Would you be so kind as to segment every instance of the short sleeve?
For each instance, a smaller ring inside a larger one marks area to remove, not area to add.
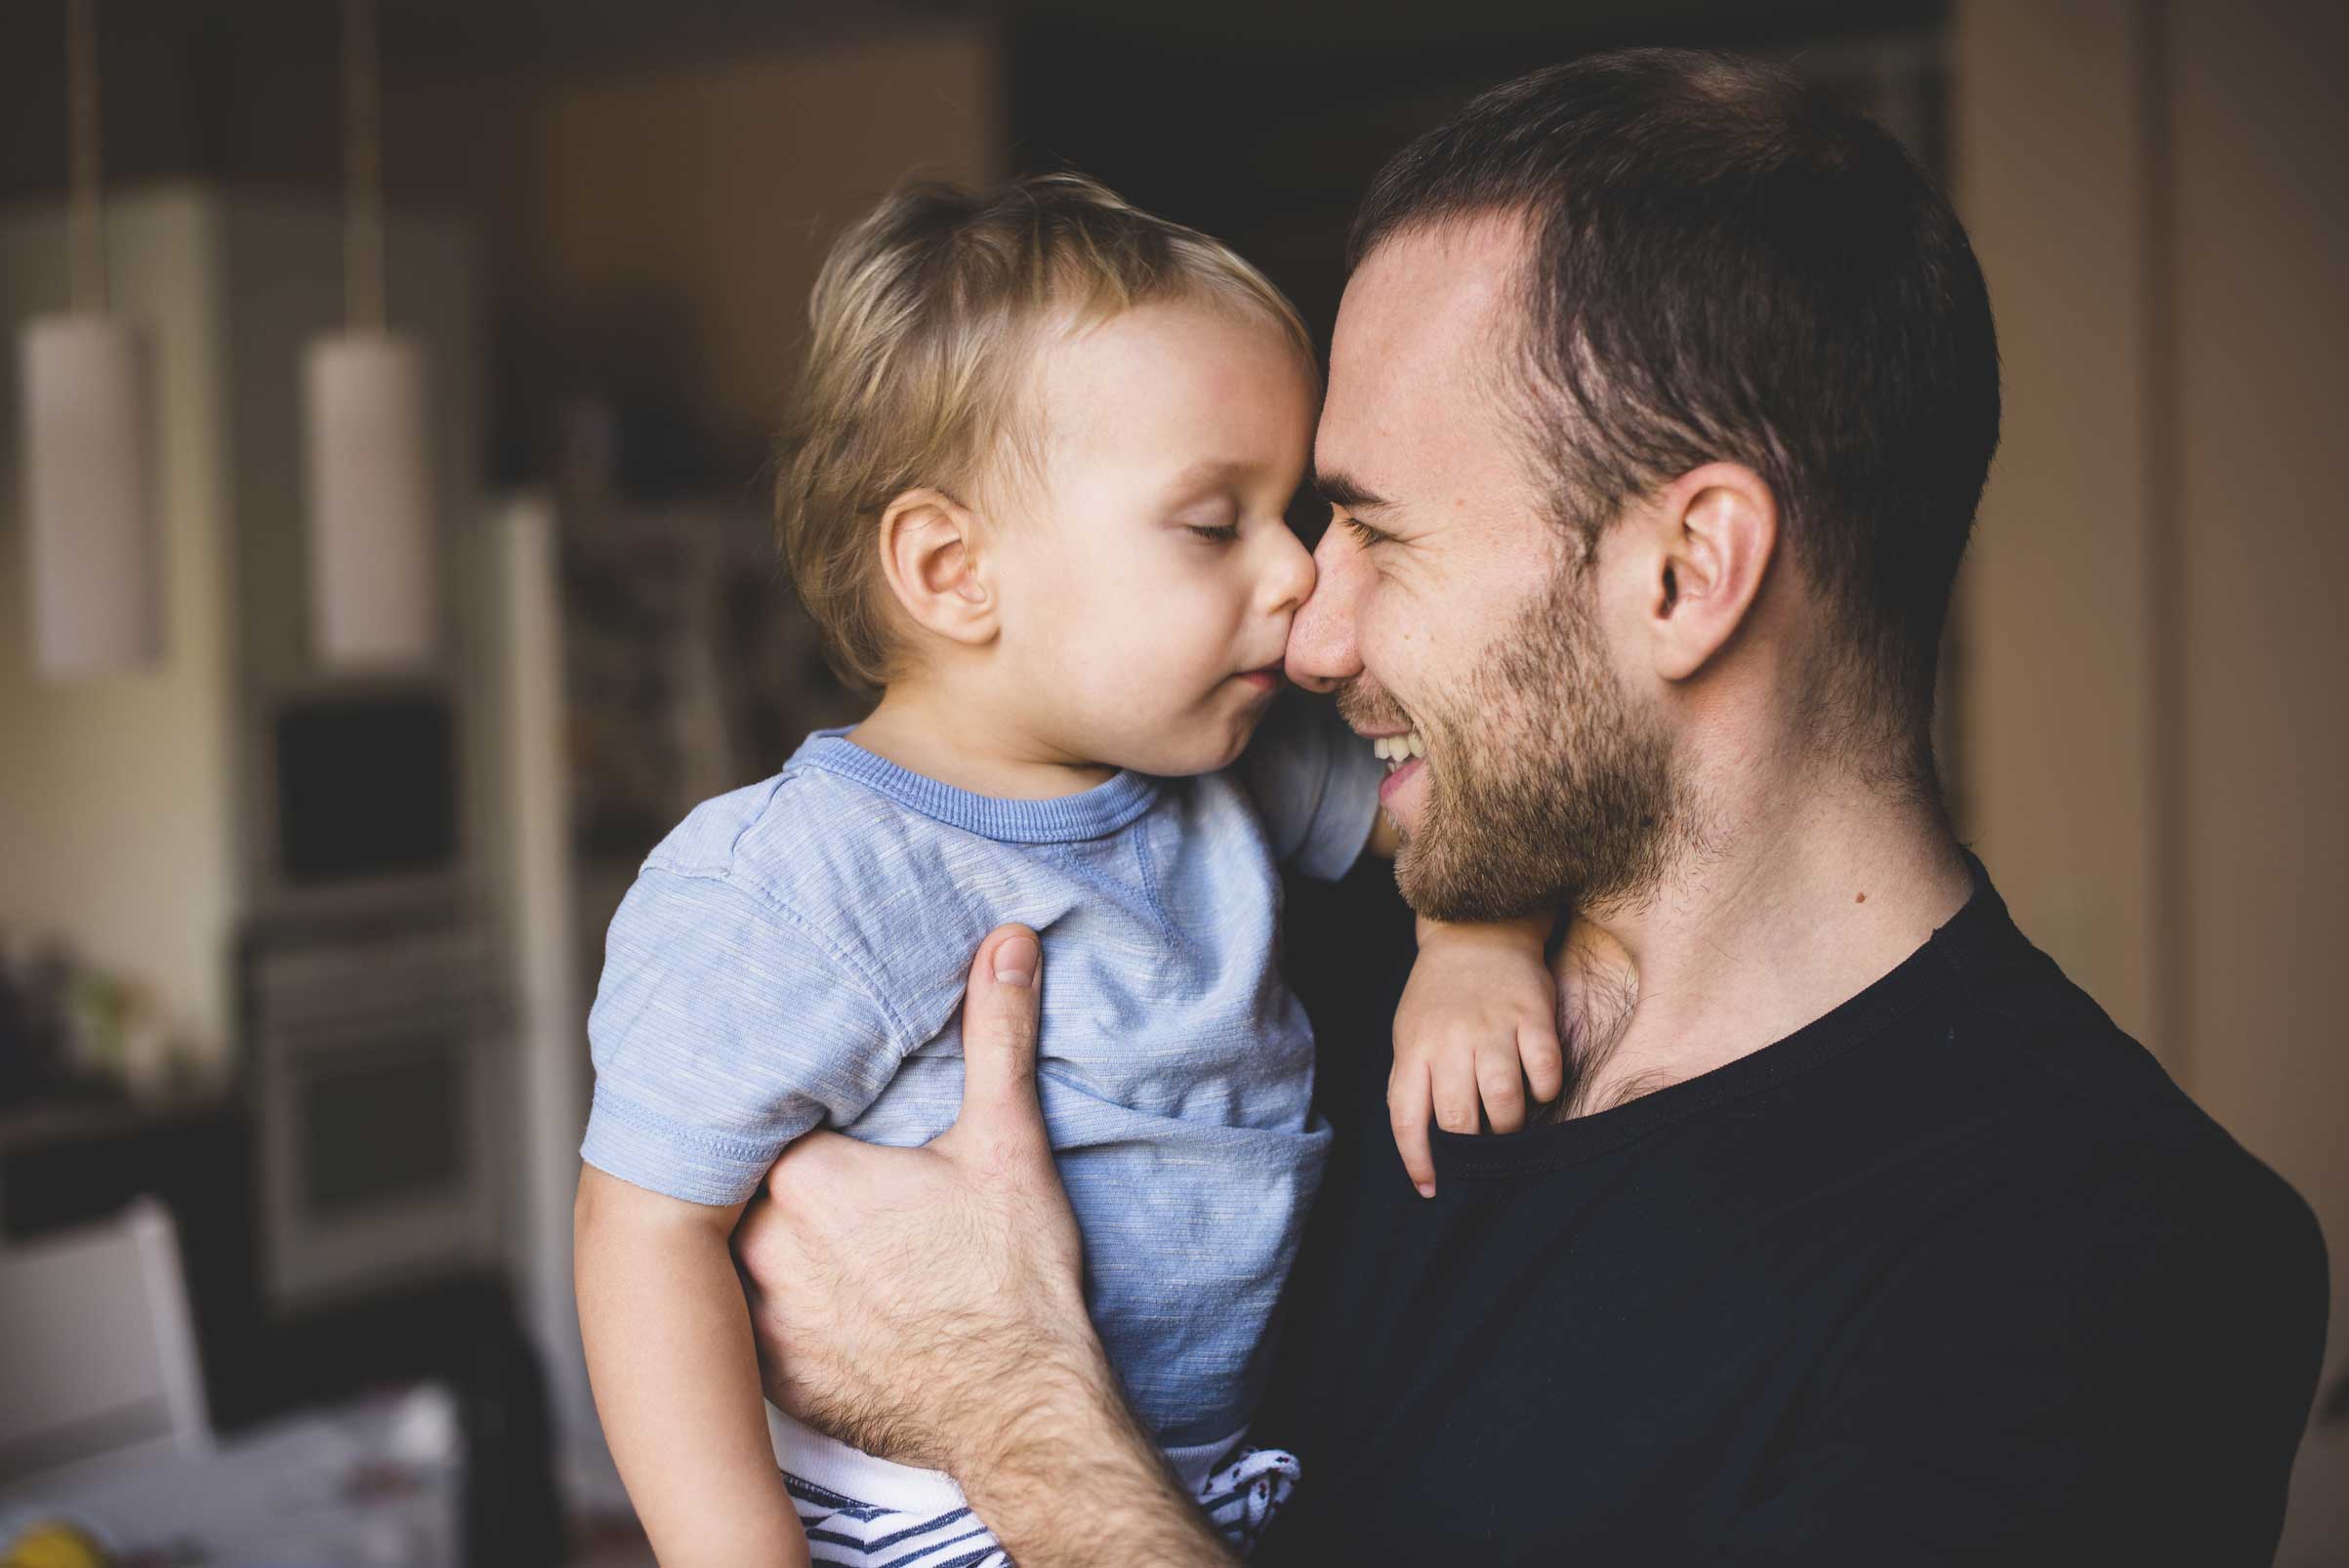
[[[873,1102],[910,1047],[870,982],[811,927],[790,912],[720,876],[689,874],[646,865],[608,928],[604,969],[588,1025],[596,1081],[582,1160],[634,1184],[685,1201],[722,1207],[747,1200],[787,1143],[824,1121],[845,1124]]]
[[[1384,769],[1368,743],[1353,734],[1339,717],[1334,703],[1293,687],[1285,689],[1264,718],[1240,764],[1240,772],[1264,820],[1277,861],[1316,880],[1334,881],[1343,876],[1361,856],[1371,833]]]

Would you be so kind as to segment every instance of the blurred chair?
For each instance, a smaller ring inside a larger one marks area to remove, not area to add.
[[[174,1222],[168,1211],[153,1198],[141,1198],[112,1221],[21,1246],[0,1246],[0,1491],[39,1476],[44,1482],[122,1465],[200,1457],[212,1451],[213,1441]]]

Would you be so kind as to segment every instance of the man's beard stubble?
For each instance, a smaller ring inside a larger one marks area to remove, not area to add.
[[[1486,922],[1571,909],[1588,912],[1637,901],[1654,887],[1682,846],[1691,815],[1667,734],[1654,715],[1633,707],[1610,668],[1597,631],[1585,571],[1567,563],[1492,643],[1459,702],[1434,694],[1412,716],[1383,713],[1392,704],[1355,683],[1339,693],[1340,712],[1360,729],[1414,722],[1427,745],[1430,792],[1421,824],[1404,835],[1396,862],[1397,885],[1417,914],[1444,922]]]

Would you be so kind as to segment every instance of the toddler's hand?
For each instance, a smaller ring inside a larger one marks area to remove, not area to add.
[[[1484,1120],[1495,1133],[1516,1132],[1525,1125],[1528,1086],[1536,1102],[1553,1099],[1563,1088],[1563,1059],[1556,1029],[1557,990],[1543,955],[1552,921],[1541,919],[1485,925],[1420,924],[1420,953],[1395,1017],[1393,1067],[1387,1093],[1391,1128],[1407,1173],[1422,1196],[1433,1196],[1435,1179],[1428,1130],[1429,1116],[1449,1133],[1478,1132],[1480,1100]]]

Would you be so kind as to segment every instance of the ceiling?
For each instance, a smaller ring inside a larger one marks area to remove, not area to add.
[[[1136,47],[1280,64],[1309,92],[1318,69],[1339,79],[1344,63],[1419,51],[1510,53],[1549,41],[1785,39],[1917,29],[1939,21],[1941,0],[378,0],[387,98],[403,85],[547,71],[623,71],[791,47],[810,40],[949,26],[1000,28],[1014,41],[1051,40],[1029,54],[1083,58],[1082,40],[1095,36],[1129,57]],[[110,183],[188,176],[306,185],[332,176],[334,153],[310,129],[335,125],[341,7],[332,0],[99,0],[105,175]],[[66,159],[63,41],[66,0],[0,0],[0,200],[52,195],[63,187]]]
[[[829,32],[918,26],[942,20],[980,20],[1223,40],[1231,45],[1345,46],[1673,28],[1845,31],[1854,25],[1912,26],[1939,20],[1942,0],[1292,0],[1268,5],[1264,0],[378,0],[386,52],[420,60],[437,59],[499,65],[735,50]],[[296,54],[332,46],[341,10],[332,0],[99,0],[100,24],[108,41],[227,33],[244,43],[276,43]],[[64,0],[15,0],[0,10],[0,75],[44,68],[62,51]]]

